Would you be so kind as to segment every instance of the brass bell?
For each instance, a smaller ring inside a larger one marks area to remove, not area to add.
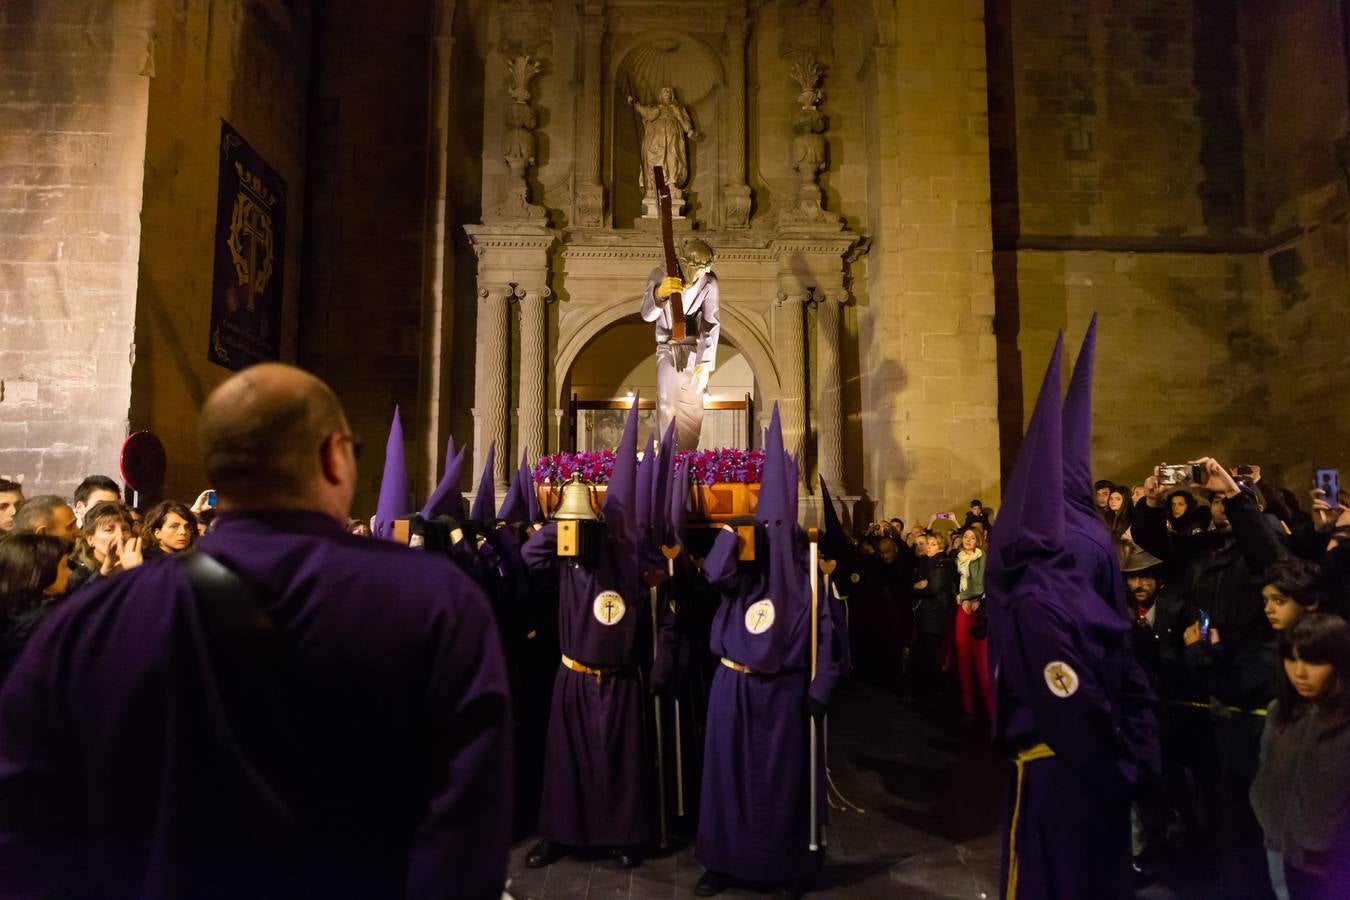
[[[591,500],[591,491],[579,472],[574,472],[569,481],[563,485],[560,504],[552,516],[553,521],[598,521],[599,517],[596,513]]]

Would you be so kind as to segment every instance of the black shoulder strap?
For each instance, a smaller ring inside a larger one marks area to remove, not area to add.
[[[241,653],[246,658],[280,651],[281,639],[275,623],[257,599],[253,591],[241,577],[218,560],[204,552],[198,550],[176,556],[191,586],[209,636],[217,649],[227,654]]]

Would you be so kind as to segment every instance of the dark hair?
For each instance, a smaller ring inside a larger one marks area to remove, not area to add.
[[[60,560],[71,551],[68,541],[52,536],[35,534],[18,534],[0,542],[0,624],[41,603],[44,589],[56,582]]]
[[[983,507],[982,501],[978,499],[973,499],[970,503],[971,508],[979,507]]]
[[[1121,494],[1122,500],[1120,508],[1111,514],[1110,528],[1113,540],[1123,543],[1125,532],[1131,528],[1132,520],[1132,505],[1130,501],[1130,487],[1121,485],[1117,485],[1112,488],[1111,494]]]
[[[1110,480],[1100,479],[1095,482],[1093,487],[1094,492],[1103,489],[1103,488],[1114,489],[1115,485]]]
[[[1316,563],[1299,558],[1288,557],[1279,559],[1269,565],[1262,574],[1261,581],[1263,585],[1272,585],[1282,593],[1304,607],[1322,606],[1325,599],[1322,589],[1322,570]]]
[[[1297,659],[1314,664],[1331,664],[1335,670],[1337,683],[1333,687],[1325,705],[1331,708],[1331,721],[1344,722],[1350,719],[1350,624],[1338,616],[1322,613],[1310,613],[1280,635],[1280,657],[1285,660]],[[1275,724],[1282,729],[1303,715],[1312,703],[1297,693],[1286,674],[1281,670],[1277,692],[1278,706]]]
[[[17,492],[22,493],[22,486],[20,483],[6,479],[0,478],[0,493],[4,493]]]
[[[57,495],[40,495],[26,500],[16,515],[14,526],[14,533],[32,533],[39,527],[48,525],[54,511],[60,506],[69,506],[65,498]]]
[[[112,478],[104,475],[89,475],[77,487],[73,495],[73,502],[77,504],[86,502],[90,494],[96,490],[104,490],[113,492],[120,498],[122,494],[120,487]]]
[[[189,525],[189,549],[195,544],[197,537],[197,517],[185,504],[172,500],[165,500],[155,506],[143,516],[141,535],[147,545],[159,545],[154,535],[154,531],[162,528],[169,514],[176,514]]]
[[[1167,495],[1167,500],[1169,507],[1167,513],[1168,517],[1172,517],[1170,506],[1173,499],[1179,496],[1185,500],[1187,508],[1185,515],[1196,509],[1196,502],[1194,497],[1188,490],[1175,490]]]
[[[97,571],[100,565],[95,556],[89,540],[97,530],[98,523],[102,520],[116,518],[121,520],[124,531],[129,535],[135,534],[135,525],[128,508],[118,501],[100,501],[87,511],[83,520],[80,537],[76,545],[74,555],[77,561],[87,567]]]

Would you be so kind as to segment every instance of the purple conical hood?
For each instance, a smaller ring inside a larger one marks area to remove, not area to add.
[[[526,496],[526,486],[522,479],[521,474],[526,468],[526,460],[528,456],[528,449],[522,455],[520,468],[512,479],[511,483],[501,509],[497,511],[497,518],[505,522],[514,524],[524,522],[528,514],[528,504]]]
[[[1062,426],[1060,400],[1063,342],[1062,333],[1056,341],[1018,458],[1004,491],[997,526],[993,532],[989,554],[989,566],[996,571],[1016,569],[1032,558],[1055,555],[1062,550],[1064,537]]]
[[[443,515],[458,518],[463,516],[464,509],[463,499],[459,486],[466,447],[462,447],[456,452],[453,434],[448,439],[446,454],[446,466],[440,482],[422,510],[421,515],[428,520]]]
[[[638,414],[638,398],[635,394],[620,444],[616,451],[614,466],[608,482],[603,508],[607,531],[612,535],[634,536],[637,522],[636,495],[636,465]]]
[[[676,443],[674,422],[672,420],[661,440],[657,466],[652,482],[652,518],[655,524],[657,539],[666,542],[679,539],[671,537],[669,515],[669,502],[675,466]]]
[[[825,480],[823,476],[818,476],[823,506],[823,532],[841,537],[845,537],[845,530],[839,518],[838,513],[833,504],[832,499]]]
[[[669,543],[683,543],[683,538],[686,507],[689,495],[688,461],[686,457],[677,459],[674,444],[672,443],[669,456],[671,463],[668,496],[669,508],[665,540]]]
[[[404,448],[404,439],[399,408],[396,404],[387,441],[385,463],[377,502],[376,519],[376,537],[393,540],[393,521],[408,516],[411,506]]]
[[[1093,499],[1091,467],[1092,401],[1092,388],[1097,332],[1097,316],[1093,314],[1074,367],[1062,412],[1063,436],[1064,497],[1073,509],[1097,516]]]
[[[470,519],[478,523],[490,526],[496,522],[496,507],[495,486],[493,478],[495,459],[495,441],[490,445],[470,513]]]
[[[790,507],[788,459],[784,451],[779,409],[776,402],[772,411],[770,425],[765,438],[765,457],[761,478],[761,485],[756,515],[757,519],[771,523],[775,521],[795,520],[795,508]]]
[[[636,477],[635,502],[636,520],[644,530],[649,530],[654,519],[652,490],[656,471],[656,462],[653,439],[650,433],[641,459],[637,464]]]

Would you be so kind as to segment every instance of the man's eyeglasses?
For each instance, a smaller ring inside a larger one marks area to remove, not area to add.
[[[354,458],[359,460],[361,456],[363,445],[362,439],[352,433],[343,433],[335,435],[338,443],[348,442],[352,444]]]

